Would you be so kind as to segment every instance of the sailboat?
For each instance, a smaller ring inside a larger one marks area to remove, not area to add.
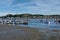
[[[56,19],[56,16],[55,19],[56,24],[59,23],[60,23],[60,19]]]
[[[60,23],[60,20],[56,20],[56,23]]]
[[[44,23],[46,24],[50,24],[50,20],[49,22],[45,16],[45,20]]]
[[[57,21],[60,23],[60,20]]]
[[[46,20],[43,22],[46,24],[50,24],[50,21]]]

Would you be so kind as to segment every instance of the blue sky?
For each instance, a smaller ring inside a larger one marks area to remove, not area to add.
[[[60,14],[60,0],[0,0],[0,16],[8,14],[18,14],[25,13],[38,14]]]

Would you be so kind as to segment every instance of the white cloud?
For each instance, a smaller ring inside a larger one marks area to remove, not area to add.
[[[26,12],[37,13],[45,13],[43,14],[47,13],[56,14],[58,13],[59,15],[60,11],[60,0],[31,0],[31,2],[27,3],[23,3],[21,4],[19,3],[15,5],[12,5],[13,1],[14,0],[6,0],[3,2],[4,1],[0,2],[0,6],[1,4],[6,5],[10,8],[16,7],[17,5],[17,9],[21,10],[22,9],[27,9],[26,10]],[[32,6],[29,4],[36,4],[36,6]],[[26,6],[27,4],[28,6]],[[6,12],[5,14],[7,14]],[[29,6],[29,5],[30,5],[31,6]],[[58,5],[58,6],[57,7],[57,5]],[[23,11],[25,10],[22,10]]]
[[[30,12],[42,13],[59,13],[60,11],[60,6],[55,6],[59,4],[60,4],[60,1],[58,0],[45,0],[47,1],[41,0],[31,0],[31,3],[21,4],[20,3],[16,5],[12,5],[12,7],[16,6],[20,6],[20,8],[29,10],[29,12],[32,11]],[[29,5],[30,4],[36,4],[36,6],[26,6],[24,5]]]

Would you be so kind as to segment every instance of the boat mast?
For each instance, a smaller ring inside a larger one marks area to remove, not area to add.
[[[55,20],[57,25],[57,19],[55,15]]]

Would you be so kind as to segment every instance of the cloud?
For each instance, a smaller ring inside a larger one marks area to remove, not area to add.
[[[6,7],[7,8],[7,10],[10,10],[10,13],[11,11],[15,11],[16,12],[18,11],[19,12],[20,11],[20,12],[28,12],[28,13],[42,13],[42,14],[51,13],[51,14],[54,14],[54,13],[57,14],[57,13],[59,14],[60,13],[60,0],[2,0],[2,1],[0,1],[0,5],[3,5],[4,6],[5,7],[5,6],[8,6]],[[4,5],[6,5],[4,6]],[[8,7],[8,8],[7,7]]]
[[[44,0],[46,1],[42,0],[33,0],[33,2],[38,6],[34,6],[37,7],[33,10],[37,9],[35,10],[40,13],[42,12],[43,13],[54,13],[52,14],[56,13],[60,13],[60,4],[59,6],[60,2],[59,0]],[[58,5],[58,6],[57,7],[57,5]]]

